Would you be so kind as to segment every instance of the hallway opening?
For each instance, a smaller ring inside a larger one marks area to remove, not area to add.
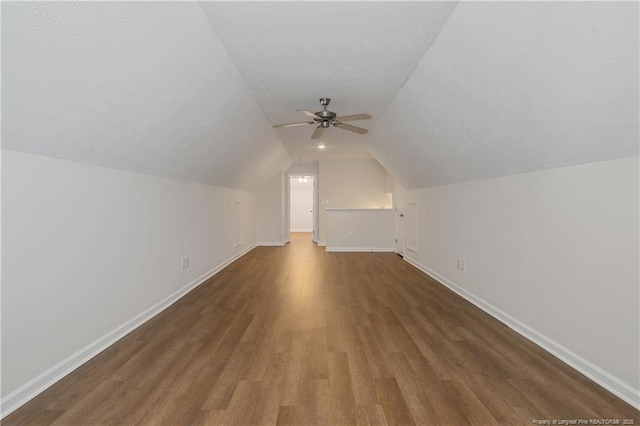
[[[301,176],[290,176],[289,195],[289,216],[290,218],[289,233],[308,233],[312,235],[314,230],[313,211],[314,213],[314,196],[315,180],[314,176],[299,175]]]

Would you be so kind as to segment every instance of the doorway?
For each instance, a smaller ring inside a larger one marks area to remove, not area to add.
[[[289,221],[290,227],[289,231],[292,233],[308,233],[312,234],[312,239],[315,240],[314,229],[314,205],[315,181],[313,176],[299,175],[301,176],[291,176],[289,188],[290,192],[289,203]]]

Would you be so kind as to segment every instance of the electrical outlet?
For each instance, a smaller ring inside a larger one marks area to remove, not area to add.
[[[461,258],[460,260],[460,264],[459,269],[462,271],[464,271],[466,266],[465,264],[465,260]]]
[[[183,259],[182,257],[181,268],[183,271],[189,267],[189,257],[184,257]]]

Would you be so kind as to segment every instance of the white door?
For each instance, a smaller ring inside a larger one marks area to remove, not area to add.
[[[318,200],[317,183],[315,177],[311,177],[313,190],[312,193],[313,200],[312,201],[312,216],[313,228],[312,241],[316,243],[318,242],[318,215],[317,200]]]
[[[307,232],[311,233],[313,230],[313,207],[314,203],[313,194],[313,179],[308,177],[292,177],[290,181],[290,232]]]
[[[396,208],[396,231],[395,252],[404,257],[405,237],[405,232],[404,213],[403,209]]]

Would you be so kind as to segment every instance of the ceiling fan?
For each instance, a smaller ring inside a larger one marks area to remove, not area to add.
[[[343,123],[345,121],[354,121],[358,120],[371,119],[370,114],[360,114],[344,116],[338,116],[335,112],[327,111],[327,107],[332,99],[329,98],[320,98],[320,102],[323,107],[323,110],[315,113],[307,110],[297,109],[297,111],[313,119],[313,121],[299,122],[274,125],[273,128],[293,127],[311,124],[319,124],[311,136],[311,139],[316,139],[320,137],[325,129],[332,125],[335,127],[361,134],[365,134],[369,131],[363,128]]]

